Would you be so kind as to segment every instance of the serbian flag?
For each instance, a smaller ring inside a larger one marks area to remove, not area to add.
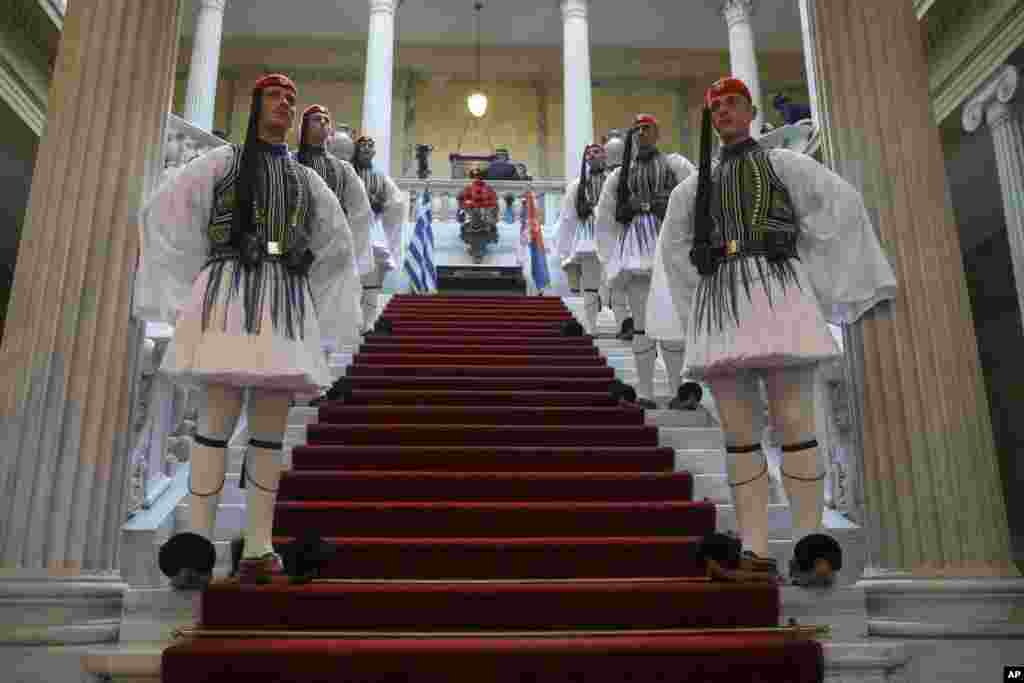
[[[536,198],[532,191],[528,191],[526,195],[526,225],[529,237],[529,245],[531,260],[531,271],[534,282],[538,290],[542,290],[550,285],[550,275],[548,269],[546,251],[543,236],[543,232],[537,216]]]

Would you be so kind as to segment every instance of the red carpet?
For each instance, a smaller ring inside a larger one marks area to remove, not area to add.
[[[692,497],[693,477],[687,472],[532,472],[357,471],[339,469],[292,472],[282,483],[278,496],[278,501],[309,500],[362,501],[392,499],[406,501],[600,501],[604,502],[678,500],[687,503]]]
[[[343,401],[322,404],[280,485],[274,528],[276,546],[313,531],[329,539],[336,551],[321,575],[329,580],[298,586],[280,580],[263,587],[216,581],[202,596],[202,636],[174,645],[164,652],[162,678],[167,683],[378,681],[416,683],[451,681],[550,682],[658,681],[800,683],[824,680],[821,644],[759,629],[779,626],[779,589],[772,585],[708,583],[695,556],[700,537],[716,528],[715,505],[693,500],[693,476],[673,470],[675,451],[658,446],[658,429],[646,425],[642,409],[613,400],[607,392],[614,377],[589,337],[562,338],[559,326],[571,316],[559,299],[547,298],[395,296],[385,310],[394,334],[367,337],[346,372]]]
[[[572,365],[531,366],[526,364],[510,366],[489,366],[479,362],[463,365],[430,365],[426,366],[410,363],[398,365],[378,365],[364,362],[349,367],[349,376],[354,377],[364,377],[381,376],[447,377],[500,378],[505,379],[535,377],[546,377],[553,373],[560,375],[610,380],[614,379],[614,372],[612,368],[580,363]]]
[[[818,644],[753,635],[735,636],[603,636],[584,637],[518,638],[478,637],[446,638],[383,638],[288,640],[262,638],[251,640],[202,640],[168,650],[164,657],[163,681],[245,681],[249,683],[337,683],[343,681],[365,683],[566,683],[610,683],[637,682],[750,683],[822,681],[823,673]]]
[[[463,407],[431,405],[416,407],[346,405],[342,404],[329,404],[319,408],[319,419],[321,423],[340,424],[413,423],[432,424],[457,423],[472,424],[535,425],[578,425],[582,424],[625,425],[644,425],[643,411],[636,407],[545,407],[513,406],[493,407],[473,405]]]
[[[364,425],[312,424],[307,427],[308,443],[312,445],[325,444],[364,445],[400,444],[404,446],[479,445],[529,446],[541,444],[545,446],[658,446],[657,427],[638,425],[517,425],[423,424],[407,423],[399,425],[368,424]]]
[[[524,366],[540,366],[540,369],[555,368],[561,370],[568,367],[589,366],[596,366],[602,369],[608,369],[602,357],[588,354],[570,355],[524,355],[474,354],[428,353],[406,354],[399,351],[391,353],[355,354],[353,358],[353,366],[372,365],[397,366],[406,365],[442,365],[507,367]],[[557,374],[553,369],[550,374]]]
[[[387,376],[346,376],[346,384],[354,389],[389,389],[430,390],[443,389],[467,391],[514,391],[547,392],[572,391],[594,393],[608,391],[613,378],[581,378],[574,375],[529,377],[476,377],[472,376],[456,377],[423,377],[399,375]]]
[[[295,471],[340,468],[359,471],[372,470],[470,471],[515,472],[624,472],[671,471],[674,460],[674,450],[670,448],[644,447],[574,447],[554,448],[546,446],[511,447],[505,446],[353,446],[323,445],[295,447],[292,456],[292,466]]]
[[[542,406],[546,410],[548,406],[577,407],[612,407],[620,405],[605,392],[559,392],[499,390],[484,391],[474,390],[382,390],[356,389],[346,398],[346,405],[414,405],[437,406],[487,405],[496,406]]]
[[[504,358],[527,355],[532,356],[559,356],[565,353],[567,349],[566,345],[547,344],[531,344],[476,345],[436,344],[424,348],[408,344],[394,344],[372,341],[362,345],[359,351],[361,356],[372,357],[376,354],[391,354],[400,353],[406,357],[417,357],[434,354],[483,355],[492,355]],[[582,348],[572,347],[573,358],[600,358],[599,350],[595,348]]]

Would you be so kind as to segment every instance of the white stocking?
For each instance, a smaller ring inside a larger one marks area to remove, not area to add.
[[[628,302],[628,297],[625,288],[620,287],[609,288],[609,304],[615,317],[616,331],[621,330],[623,322],[629,317]]]
[[[273,551],[272,539],[274,508],[282,467],[281,441],[285,430],[291,397],[290,393],[258,391],[254,390],[250,399],[248,419],[252,436],[247,453],[245,471],[247,519],[244,559],[259,558]]]
[[[762,557],[769,557],[768,509],[770,488],[766,457],[760,444],[763,427],[756,376],[749,373],[712,378],[709,382],[718,410],[726,441],[728,477],[736,514],[738,529],[745,548]]]
[[[600,296],[598,290],[601,280],[601,266],[595,257],[585,257],[582,266],[581,282],[584,293],[584,323],[587,334],[594,335],[597,331],[597,321],[601,306]]]
[[[655,342],[646,336],[644,326],[646,318],[646,305],[650,287],[650,278],[634,276],[628,280],[627,287],[630,308],[633,315],[634,325],[633,349],[637,371],[638,380],[636,390],[639,399],[654,400],[653,377],[657,351]]]
[[[361,277],[362,289],[362,296],[361,300],[364,325],[364,329],[368,330],[373,328],[377,318],[379,297],[382,284],[382,275],[379,267],[375,266],[373,270]]]
[[[671,395],[674,399],[677,395],[682,382],[681,376],[685,357],[685,346],[683,340],[671,341],[659,340],[660,352],[665,364],[670,391]]]
[[[213,542],[216,517],[222,495],[227,465],[227,441],[234,430],[241,409],[243,396],[242,390],[222,385],[209,385],[201,392],[198,426],[190,460],[189,485],[190,493],[188,505],[191,531]]]
[[[815,437],[814,382],[816,365],[780,369],[764,374],[769,403],[769,409],[782,450],[782,482],[790,505],[794,541],[821,530],[824,499],[824,477],[826,469]]]

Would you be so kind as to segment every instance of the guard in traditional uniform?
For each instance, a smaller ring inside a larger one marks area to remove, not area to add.
[[[836,540],[821,532],[825,459],[816,439],[813,386],[816,366],[840,355],[827,323],[852,323],[875,305],[896,295],[896,278],[876,236],[860,194],[850,184],[808,156],[785,149],[764,150],[750,135],[750,125],[757,113],[746,85],[736,78],[724,78],[706,91],[700,172],[672,191],[655,258],[654,285],[648,305],[646,326],[654,335],[685,336],[687,374],[710,385],[725,433],[728,473],[746,560],[771,570],[768,540],[769,474],[762,443],[763,423],[758,383],[764,382],[774,429],[782,439],[782,479],[791,509],[795,550],[789,567],[792,580],[799,584],[830,584],[841,565],[841,550]],[[711,124],[721,137],[722,147],[715,165],[711,159]]]
[[[365,187],[371,205],[371,234],[368,246],[359,252],[358,261],[363,285],[362,306],[365,329],[372,330],[379,312],[378,308],[379,296],[385,278],[388,273],[401,267],[404,261],[403,229],[409,210],[408,194],[399,189],[391,178],[375,170],[372,164],[375,154],[375,141],[371,138],[362,134],[355,142],[355,153],[353,164]]]
[[[603,145],[591,144],[585,148],[579,177],[571,182],[566,190],[560,215],[558,250],[563,270],[578,270],[579,285],[583,292],[584,310],[584,331],[592,336],[597,333],[597,321],[602,305],[599,289],[602,282],[602,270],[594,237],[594,216],[606,176],[606,153]]]
[[[190,532],[176,535],[160,549],[160,566],[177,588],[200,587],[210,580],[215,556],[213,534],[227,466],[228,441],[238,421],[245,393],[249,392],[247,419],[250,438],[239,484],[246,489],[247,518],[239,576],[242,581],[263,581],[284,570],[271,541],[274,506],[282,465],[282,441],[292,395],[316,393],[331,385],[332,378],[321,350],[357,340],[361,321],[358,274],[351,230],[335,195],[318,175],[296,162],[284,142],[295,118],[296,87],[288,77],[274,74],[255,83],[245,145],[224,145],[193,161],[159,189],[144,208],[141,259],[133,299],[138,319],[172,323],[176,329],[160,369],[175,381],[201,391],[201,407],[190,464],[189,491]]]
[[[657,120],[649,114],[637,115],[625,143],[622,167],[610,174],[603,187],[596,216],[595,231],[600,256],[610,287],[626,287],[635,325],[632,342],[638,377],[637,388],[638,404],[646,408],[655,409],[653,380],[654,368],[659,346],[666,366],[671,393],[676,396],[680,387],[684,351],[682,339],[662,338],[659,343],[642,328],[650,289],[654,252],[671,190],[696,171],[693,165],[680,154],[664,154],[658,150],[659,129]]]

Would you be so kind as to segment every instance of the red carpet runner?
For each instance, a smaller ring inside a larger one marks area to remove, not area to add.
[[[673,470],[674,450],[659,447],[657,429],[646,425],[642,409],[612,401],[607,392],[614,375],[589,338],[561,338],[560,325],[571,316],[560,300],[551,298],[423,297],[395,296],[384,313],[393,322],[393,335],[367,338],[348,369],[346,400],[320,406],[318,423],[308,426],[308,445],[293,449],[293,468],[281,482],[275,521],[275,544],[285,544],[297,535],[316,530],[339,549],[325,572],[331,580],[302,585],[243,586],[217,581],[202,595],[201,629],[221,634],[183,641],[164,652],[162,678],[167,683],[385,681],[394,683],[564,681],[818,682],[824,678],[820,643],[746,630],[779,625],[779,590],[776,586],[709,583],[694,557],[700,537],[715,528],[715,505],[693,501],[693,477]]]

